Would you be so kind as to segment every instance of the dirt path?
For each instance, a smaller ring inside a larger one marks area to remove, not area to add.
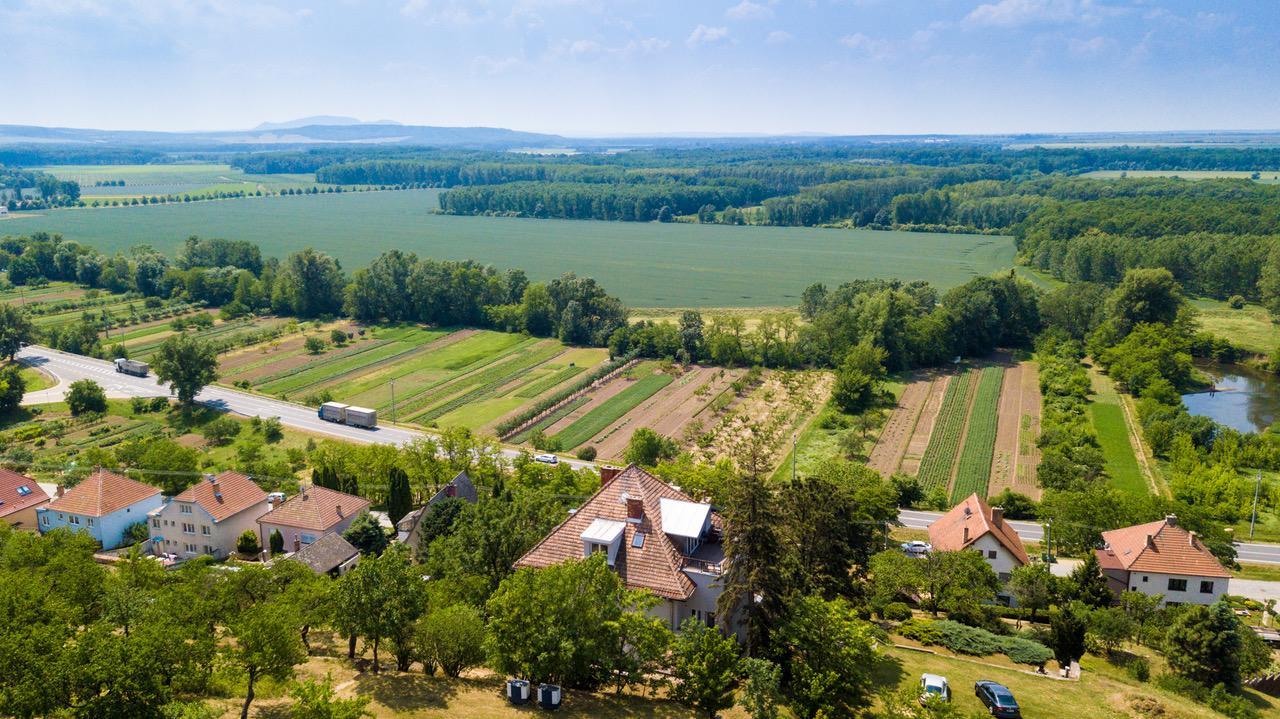
[[[904,389],[897,406],[883,428],[869,457],[868,466],[887,477],[897,471],[906,452],[914,430],[924,408],[935,379],[931,377],[915,380]]]
[[[928,395],[910,436],[907,446],[900,463],[900,471],[913,476],[918,473],[920,462],[931,438],[933,427],[937,419],[947,387],[953,375],[941,375],[930,382]]]
[[[1040,396],[1038,384],[1038,367],[1032,362],[1023,362],[1007,368],[1004,375],[998,409],[998,422],[988,494],[993,496],[1007,488],[1038,500],[1041,492],[1035,481],[1035,469],[1038,458],[1037,441],[1040,417]]]
[[[682,375],[601,433],[602,438],[596,445],[599,458],[617,458],[622,456],[634,432],[641,427],[648,427],[663,435],[679,441],[678,430],[733,380],[717,379],[718,369],[703,367],[692,367]],[[699,388],[713,384],[721,388],[698,394]]]

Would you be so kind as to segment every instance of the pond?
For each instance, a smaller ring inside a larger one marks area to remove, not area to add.
[[[1280,418],[1280,378],[1242,365],[1198,364],[1197,368],[1214,380],[1215,392],[1200,392],[1183,395],[1182,399],[1191,414],[1210,418],[1216,422],[1244,432],[1262,432]]]

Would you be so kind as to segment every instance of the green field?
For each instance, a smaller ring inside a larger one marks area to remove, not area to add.
[[[1118,404],[1099,401],[1089,405],[1090,415],[1099,438],[1106,463],[1106,469],[1113,485],[1122,490],[1136,494],[1147,494],[1148,487],[1135,456],[1128,436],[1126,424],[1122,409]]]
[[[0,220],[0,235],[49,230],[113,254],[145,242],[166,253],[175,253],[190,234],[258,242],[266,255],[282,256],[309,245],[331,253],[349,270],[364,266],[384,250],[397,249],[443,259],[472,259],[526,270],[532,279],[546,280],[571,271],[594,278],[628,305],[646,307],[750,307],[795,305],[804,288],[815,281],[834,286],[851,279],[875,277],[928,280],[943,289],[1013,266],[1014,246],[1010,237],[860,230],[642,223],[435,215],[437,190],[413,190],[237,199],[225,201],[110,208],[60,210]]]
[[[954,486],[951,495],[951,502],[957,503],[975,492],[985,499],[990,476],[997,429],[998,407],[1004,373],[1004,367],[987,367],[981,371],[968,422],[968,428],[962,450],[959,457]]]
[[[918,471],[918,478],[927,491],[939,488],[945,490],[949,484],[953,465],[960,448],[960,439],[967,416],[969,388],[977,373],[971,370],[952,377],[947,387],[941,407]]]
[[[1118,178],[1122,176],[1131,178],[1174,177],[1195,180],[1231,178],[1229,179],[1250,179],[1255,172],[1252,171],[1210,170],[1141,170],[1120,171],[1116,170],[1100,170],[1085,173],[1085,176],[1105,178]],[[1258,182],[1269,184],[1280,183],[1280,171],[1274,170],[1258,170]]]
[[[79,166],[54,166],[35,168],[65,180],[77,181],[81,187],[81,199],[86,201],[119,199],[146,196],[181,195],[201,195],[216,191],[277,191],[288,188],[308,188],[317,185],[312,174],[282,174],[250,175],[224,164],[202,163],[183,164]],[[95,186],[94,182],[124,180],[125,186]]]
[[[1204,299],[1199,299],[1192,302],[1197,311],[1197,316],[1203,329],[1219,337],[1226,339],[1250,352],[1261,354],[1269,354],[1276,351],[1280,344],[1280,329],[1273,323],[1269,312],[1259,304],[1248,304],[1240,310],[1232,309],[1226,302]]]
[[[644,377],[585,414],[556,435],[564,449],[572,449],[586,442],[673,381],[673,377],[665,373],[655,373]]]

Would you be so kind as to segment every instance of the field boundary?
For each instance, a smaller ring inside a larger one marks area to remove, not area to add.
[[[639,358],[633,358],[612,371],[548,408],[533,418],[519,425],[501,436],[501,440],[506,441],[531,429],[548,416],[556,412],[565,405],[596,388],[610,381],[640,362]]]

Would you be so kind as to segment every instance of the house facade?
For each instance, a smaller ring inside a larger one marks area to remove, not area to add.
[[[300,547],[311,544],[327,534],[344,532],[358,515],[368,510],[370,503],[367,499],[326,488],[310,486],[258,517],[259,534],[264,546],[268,546],[272,533],[278,530],[284,539],[286,551],[297,551]]]
[[[1030,560],[1019,536],[1004,518],[1002,508],[991,506],[976,493],[966,498],[929,526],[928,530],[930,542],[935,551],[978,551],[992,568],[1003,584],[1007,582],[1016,568],[1028,564]],[[1002,592],[996,596],[1006,602],[1011,601],[1010,595]]]
[[[228,471],[217,475],[205,475],[201,481],[165,502],[162,506],[149,513],[149,527],[153,551],[158,554],[173,554],[184,560],[205,554],[223,560],[235,553],[238,538],[247,530],[259,533],[258,518],[268,511],[267,494],[249,477],[241,473]],[[265,540],[259,535],[259,544]]]
[[[432,496],[425,505],[402,517],[396,524],[396,541],[405,544],[416,554],[421,540],[419,530],[421,520],[433,506],[447,499],[454,498],[474,504],[478,501],[478,491],[465,471],[462,471]]]
[[[1162,597],[1162,605],[1193,604],[1212,604],[1227,593],[1230,574],[1194,533],[1178,526],[1176,515],[1169,515],[1164,520],[1103,532],[1104,548],[1096,550],[1095,554],[1108,585],[1117,595],[1127,590]]]
[[[164,505],[160,489],[114,473],[100,469],[37,511],[39,531],[43,533],[62,528],[91,535],[106,549],[115,549],[123,544],[125,532],[131,525],[147,521],[149,512]]]
[[[16,529],[31,531],[37,531],[38,519],[37,510],[50,502],[50,497],[35,480],[15,472],[0,467],[0,522],[4,522]]]
[[[602,488],[515,564],[517,568],[539,568],[600,553],[628,588],[649,591],[660,600],[650,612],[675,630],[690,617],[715,626],[718,599],[722,591],[721,579],[724,557],[720,539],[723,518],[708,504],[697,502],[633,464],[624,470],[602,469]]]

